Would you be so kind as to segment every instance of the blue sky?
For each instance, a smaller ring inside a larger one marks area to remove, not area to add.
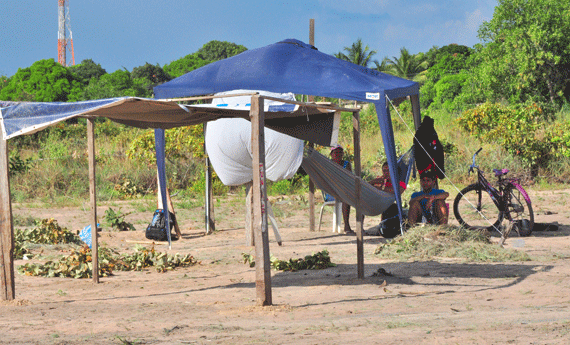
[[[300,0],[281,1],[261,0],[219,0],[201,1],[179,0],[68,0],[76,63],[91,58],[110,73],[123,68],[130,69],[147,63],[164,65],[196,51],[210,40],[227,41],[243,45],[250,49],[258,48],[288,38],[309,42],[309,19],[315,19],[315,45],[322,52],[332,54],[341,51],[359,38],[377,52],[376,59],[380,60],[385,56],[399,56],[400,47],[405,47],[412,53],[425,52],[435,45],[440,47],[452,43],[462,44],[471,47],[478,42],[477,31],[481,23],[492,18],[496,0]],[[9,76],[41,59],[57,58],[57,39],[58,23],[57,0],[1,0],[0,15],[0,75]]]

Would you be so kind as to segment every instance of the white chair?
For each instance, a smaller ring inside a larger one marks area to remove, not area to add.
[[[336,200],[331,196],[324,193],[322,193],[324,201],[321,207],[319,221],[319,226],[318,230],[320,231],[322,220],[322,218],[325,206],[333,206],[333,220],[332,231],[340,233],[342,232],[341,227],[342,206],[342,202]]]

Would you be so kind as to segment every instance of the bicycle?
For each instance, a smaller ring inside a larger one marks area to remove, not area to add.
[[[534,225],[534,215],[530,198],[525,190],[519,183],[519,179],[504,177],[510,171],[506,169],[493,169],[497,180],[498,189],[492,186],[485,177],[483,173],[476,164],[476,156],[482,149],[481,147],[473,156],[473,162],[469,168],[469,174],[475,170],[477,171],[477,183],[472,184],[461,190],[454,200],[453,209],[456,218],[462,226],[472,229],[485,229],[491,231],[496,229],[502,236],[501,245],[505,241],[511,231],[515,231],[522,237],[530,236]],[[504,219],[509,221],[506,228],[501,231],[501,225]]]

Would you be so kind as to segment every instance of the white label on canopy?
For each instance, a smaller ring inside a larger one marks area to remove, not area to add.
[[[366,99],[371,100],[379,100],[380,98],[380,94],[378,93],[371,93],[367,92],[366,95]]]

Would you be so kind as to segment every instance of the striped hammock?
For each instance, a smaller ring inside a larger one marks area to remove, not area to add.
[[[360,209],[362,213],[367,216],[375,216],[380,214],[395,202],[395,195],[379,190],[328,158],[311,148],[306,148],[302,163],[303,168],[314,182],[316,186],[337,199],[342,201],[356,208],[359,197],[356,193],[356,184],[359,180],[361,187],[360,200]],[[411,149],[398,159],[398,167],[400,179],[405,182],[409,180],[413,159],[413,150]]]

